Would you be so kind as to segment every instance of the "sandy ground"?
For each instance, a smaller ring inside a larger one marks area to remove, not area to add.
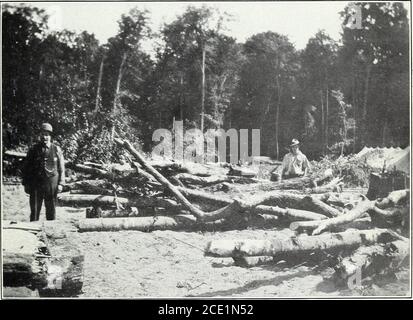
[[[250,238],[263,239],[275,236],[290,236],[290,229],[276,230],[241,230],[222,232],[187,232],[157,231],[149,233],[134,231],[110,232],[90,232],[80,233],[73,227],[78,219],[85,217],[85,210],[59,206],[57,213],[57,219],[54,223],[63,236],[53,240],[52,245],[64,245],[69,243],[79,248],[85,256],[83,293],[78,297],[83,298],[100,298],[179,297],[264,297],[268,298],[285,297],[334,297],[357,296],[410,296],[409,288],[410,280],[408,269],[403,269],[393,277],[376,279],[359,289],[338,288],[328,278],[332,270],[313,267],[304,265],[288,267],[275,263],[251,267],[241,267],[234,265],[233,259],[225,259],[204,257],[203,249],[209,240],[218,239]],[[28,221],[29,215],[28,197],[20,186],[6,185],[2,187],[3,219],[18,221]],[[43,209],[40,220],[45,219]]]

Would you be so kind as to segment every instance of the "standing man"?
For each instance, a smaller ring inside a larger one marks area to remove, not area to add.
[[[58,146],[51,142],[53,130],[52,126],[48,123],[43,123],[41,129],[40,142],[34,145],[28,152],[24,169],[23,170],[23,183],[25,191],[30,195],[30,208],[31,210],[30,221],[38,221],[43,201],[45,202],[46,216],[46,220],[54,220],[56,215],[56,208],[57,193],[62,191],[62,186],[65,180],[65,174],[64,159],[62,151]]]
[[[293,139],[289,147],[290,152],[284,156],[281,168],[281,174],[273,174],[271,179],[277,181],[283,179],[287,179],[297,177],[301,177],[306,176],[308,171],[310,168],[310,164],[307,158],[299,149],[299,142],[297,139]]]

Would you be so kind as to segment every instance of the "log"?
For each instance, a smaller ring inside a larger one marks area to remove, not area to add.
[[[95,195],[86,195],[82,194],[77,195],[63,194],[63,193],[58,195],[59,202],[63,205],[73,205],[91,207],[89,206],[98,207],[112,207],[117,205],[121,205],[125,207],[136,207],[140,208],[155,207],[159,207],[167,209],[176,212],[184,210],[184,207],[175,201],[170,199],[151,197],[137,197],[132,199],[130,198],[109,196]]]
[[[289,208],[296,208],[301,209],[302,200],[304,196],[296,194],[286,192],[278,191],[274,191],[272,192],[268,192],[248,197],[250,198],[246,201],[243,201],[242,206],[246,209],[251,209],[258,205],[263,205],[278,206],[284,208],[288,207]]]
[[[82,164],[89,167],[92,167],[100,169],[105,170],[105,165],[100,163],[96,163],[88,161],[86,161]]]
[[[205,250],[205,256],[218,257],[232,257],[255,256],[271,256],[276,257],[280,255],[284,256],[290,254],[295,254],[299,253],[304,255],[322,251],[338,251],[347,248],[356,248],[362,245],[369,245],[377,242],[384,243],[399,239],[398,235],[390,230],[382,229],[373,229],[371,230],[348,230],[344,232],[335,234],[323,234],[315,236],[310,236],[302,235],[298,237],[293,237],[285,239],[257,240],[248,239],[240,240],[213,240],[208,243]]]
[[[385,209],[380,209],[376,207],[367,212],[370,216],[372,224],[377,227],[393,228],[397,228],[402,234],[407,236],[410,223],[410,210],[409,206],[402,206],[404,207],[397,206],[397,207]]]
[[[253,212],[258,214],[262,214],[275,215],[282,218],[287,219],[290,221],[305,220],[320,220],[328,218],[323,215],[314,212],[302,210],[286,208],[281,208],[277,206],[258,205],[254,208]]]
[[[67,164],[66,162],[66,167],[69,169],[80,172],[94,175],[100,177],[110,179],[112,179],[114,175],[105,170],[80,164],[76,164],[68,162]]]
[[[334,267],[336,280],[340,283],[349,281],[349,278],[353,276],[359,271],[361,280],[369,276],[384,272],[388,273],[397,270],[404,261],[407,261],[410,253],[408,239],[404,240],[399,240],[384,244],[377,244],[369,246],[363,246],[358,248],[349,256],[344,258]]]
[[[237,167],[233,166],[230,166],[230,168],[227,174],[230,176],[240,176],[253,178],[254,177],[258,174],[258,170],[252,170],[251,168],[238,166]]]
[[[250,184],[243,186],[237,186],[241,192],[247,192],[245,193],[252,192],[263,191],[267,192],[281,190],[303,190],[307,187],[313,187],[314,183],[313,179],[308,177],[301,178],[295,178],[279,181],[268,181],[258,182],[254,184]]]
[[[328,217],[337,217],[343,214],[338,210],[332,207],[320,200],[314,197],[308,196],[303,198],[302,202],[302,206],[307,209],[324,215]]]
[[[324,181],[317,181],[317,179],[314,180],[315,183],[320,186],[309,188],[305,190],[306,193],[317,194],[331,192],[340,192],[342,191],[343,181],[342,183],[342,178],[336,177],[326,184],[324,185],[319,185]]]
[[[274,258],[270,256],[262,256],[258,257],[235,257],[233,258],[234,262],[234,265],[241,267],[248,267],[246,268],[254,267],[274,262]]]
[[[294,222],[290,224],[290,229],[294,231],[301,229],[306,229],[313,230],[312,235],[316,235],[334,227],[344,224],[349,223],[359,218],[370,209],[374,208],[374,202],[366,200],[361,202],[353,209],[349,211],[349,212],[338,217],[317,221],[310,221]]]
[[[105,194],[103,195],[112,194],[114,192],[112,184],[108,183],[107,181],[102,179],[97,179],[99,180],[84,180],[66,184],[63,187],[63,191],[81,190],[88,194]]]
[[[233,202],[229,197],[225,196],[219,196],[208,193],[204,191],[185,188],[180,187],[176,187],[187,199],[209,209],[203,209],[206,210],[214,210],[228,205]]]
[[[22,152],[15,151],[11,150],[8,150],[4,152],[4,156],[6,156],[18,158],[26,158],[26,153]]]
[[[106,231],[135,230],[135,231],[150,232],[156,230],[180,230],[193,228],[197,222],[196,218],[191,215],[178,215],[174,216],[165,216],[145,217],[117,218],[105,219],[103,218],[87,219],[80,220],[78,227],[79,232]]]
[[[258,181],[247,177],[239,176],[222,176],[216,175],[218,176],[201,177],[197,176],[187,173],[181,173],[173,176],[178,179],[185,184],[197,185],[202,186],[209,186],[215,184],[226,182],[235,183],[253,183]]]
[[[376,206],[381,209],[385,209],[402,203],[409,200],[410,189],[405,189],[403,190],[399,190],[391,192],[390,192],[386,198],[376,200]]]
[[[130,205],[131,201],[127,198],[111,196],[100,195],[78,194],[71,195],[66,193],[58,194],[58,200],[61,205],[72,206],[72,205],[83,206],[89,206],[96,205],[103,206]]]
[[[115,167],[110,171],[102,169],[91,167],[85,165],[69,163],[69,168],[73,170],[85,173],[114,182],[117,182],[123,184],[146,184],[152,187],[157,188],[161,185],[153,179],[153,177],[143,170],[139,168],[138,170],[134,169],[130,170],[121,170]]]

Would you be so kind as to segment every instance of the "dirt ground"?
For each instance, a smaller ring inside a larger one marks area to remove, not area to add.
[[[80,233],[74,228],[77,220],[85,217],[85,210],[66,207],[59,207],[57,211],[57,220],[53,223],[63,236],[54,239],[52,245],[63,245],[69,243],[79,248],[85,256],[83,293],[78,297],[88,298],[191,297],[263,297],[267,298],[288,297],[313,297],[378,296],[410,296],[410,278],[408,269],[402,269],[393,277],[384,277],[370,281],[365,281],[366,285],[359,289],[338,288],[328,278],[332,270],[303,265],[285,267],[281,264],[264,264],[252,267],[244,267],[236,266],[232,259],[227,259],[204,257],[203,250],[208,241],[215,239],[237,239],[246,238],[265,239],[275,236],[279,237],[292,235],[290,229],[274,230],[241,230],[222,232],[186,232],[158,231],[147,233],[136,231],[108,232],[90,232]],[[28,197],[21,186],[13,185],[6,185],[2,187],[3,219],[17,221],[28,221],[29,215]],[[46,219],[42,208],[41,220]]]

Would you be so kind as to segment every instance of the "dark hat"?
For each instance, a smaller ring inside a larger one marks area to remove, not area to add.
[[[292,139],[292,141],[290,145],[289,146],[289,147],[293,147],[294,146],[299,145],[300,142],[296,139]]]
[[[44,123],[41,125],[41,129],[44,131],[47,131],[51,133],[53,133],[53,129],[51,125],[48,123]]]

